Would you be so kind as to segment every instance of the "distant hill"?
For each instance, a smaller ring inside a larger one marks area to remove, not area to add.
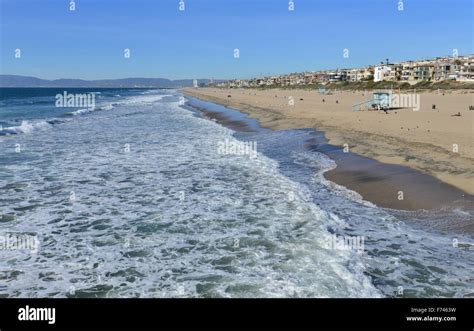
[[[116,79],[94,80],[68,79],[46,80],[35,77],[12,75],[0,75],[0,87],[70,87],[68,88],[79,87],[120,88],[136,88],[143,87],[166,88],[172,88],[189,87],[193,85],[193,79],[172,80],[161,78],[132,78]],[[209,79],[198,79],[198,85],[209,85]]]

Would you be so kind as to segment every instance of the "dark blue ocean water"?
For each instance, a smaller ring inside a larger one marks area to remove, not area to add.
[[[119,101],[125,97],[140,93],[141,89],[115,89],[93,88],[0,88],[0,105],[1,109],[0,116],[0,135],[12,134],[22,132],[19,128],[24,121],[33,126],[44,126],[47,124],[52,124],[74,115],[85,107],[56,107],[56,95],[66,92],[72,94],[94,94],[97,109],[110,107],[115,101]],[[24,125],[25,129],[29,128]]]

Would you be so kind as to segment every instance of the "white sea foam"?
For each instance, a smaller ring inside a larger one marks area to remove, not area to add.
[[[87,108],[79,109],[70,113],[73,115],[81,115],[93,112],[95,111],[112,110],[116,104],[117,103],[106,103],[108,104],[101,105],[97,107],[93,108]]]
[[[33,122],[29,121],[22,121],[20,125],[18,126],[14,126],[2,128],[0,131],[0,135],[8,135],[26,133],[30,133],[37,130],[44,130],[50,127],[51,125],[46,121],[37,121]]]
[[[73,115],[79,115],[95,111],[95,108],[89,109],[90,108],[86,108],[82,109],[79,109],[70,113]]]
[[[324,177],[324,173],[333,169],[337,166],[335,162],[327,156],[321,153],[313,153],[306,151],[298,154],[295,158],[295,163],[312,165],[315,169],[319,169],[313,174],[313,181],[314,181],[327,187],[333,192],[368,206],[375,207],[375,204],[369,201],[364,200],[362,196],[358,193],[343,186],[328,180]]]
[[[125,100],[120,103],[125,104],[151,104],[155,102],[164,99],[162,98],[169,95],[166,95],[162,94],[156,95],[153,94],[149,95],[144,94],[139,96],[134,96],[126,98]]]

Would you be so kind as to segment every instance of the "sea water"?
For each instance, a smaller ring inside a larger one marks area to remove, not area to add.
[[[54,96],[63,89],[2,89],[0,123],[0,240],[12,234],[26,234],[37,239],[37,248],[0,249],[0,296],[7,297],[382,297],[459,297],[472,296],[474,260],[469,237],[449,236],[421,229],[399,219],[396,214],[364,201],[355,193],[326,180],[322,174],[336,165],[323,154],[305,149],[303,143],[312,132],[307,130],[236,132],[207,119],[183,105],[183,96],[175,90],[112,89],[68,89],[68,93],[94,93],[97,105],[93,110],[54,107]],[[236,153],[219,153],[219,145],[240,142],[255,143],[257,157]]]

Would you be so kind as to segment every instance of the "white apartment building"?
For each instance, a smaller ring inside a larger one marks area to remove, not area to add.
[[[391,72],[391,67],[388,65],[381,65],[379,66],[375,66],[374,71],[374,82],[376,82],[386,80],[386,77],[390,76]]]

